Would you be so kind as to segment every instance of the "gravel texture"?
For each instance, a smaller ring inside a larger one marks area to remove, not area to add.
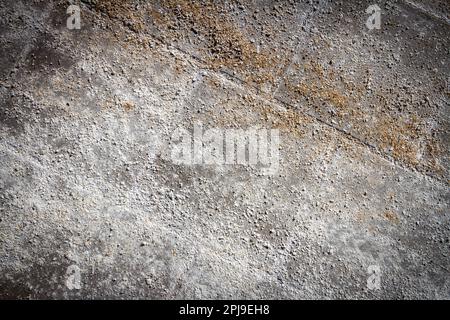
[[[73,1],[2,0],[0,8],[0,298],[50,299],[251,299],[450,299],[449,123],[450,119],[450,5],[448,1],[376,1],[381,9],[381,29],[368,30],[366,9],[375,1],[292,1],[96,0]],[[198,122],[206,129],[279,129],[279,171],[264,175],[260,167],[222,164],[180,164],[173,162],[174,132],[182,127],[190,133]],[[66,25],[68,5],[81,6],[81,29],[69,30]]]

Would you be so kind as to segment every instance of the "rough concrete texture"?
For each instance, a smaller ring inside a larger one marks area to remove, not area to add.
[[[449,125],[450,5],[447,0],[431,1],[333,1],[319,0],[299,1],[243,0],[213,1],[173,0],[150,1],[126,0],[45,1],[5,0],[0,3],[0,298],[159,298],[376,299],[450,299]],[[239,165],[180,165],[171,160],[171,135],[178,127],[191,131],[195,122],[202,122],[205,128],[275,128],[280,130],[280,167],[276,175],[262,175],[258,168]],[[78,4],[81,9],[81,30],[69,30],[66,25],[68,4]],[[375,2],[381,9],[381,29],[368,30],[366,8]],[[374,275],[380,280],[380,287],[370,285]]]

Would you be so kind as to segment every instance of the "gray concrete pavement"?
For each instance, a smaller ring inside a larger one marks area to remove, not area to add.
[[[69,30],[66,26],[68,1],[4,1],[0,5],[0,162],[0,298],[157,298],[378,299],[450,299],[449,124],[449,4],[445,1],[376,1],[381,10],[381,29],[368,30],[366,8],[374,3],[366,1],[71,1],[81,8],[81,29]],[[179,144],[173,135],[181,129],[192,136],[199,123],[204,131],[215,128],[223,133],[279,130],[279,145],[269,139],[278,152],[271,172],[262,162],[255,165],[195,162],[179,164],[172,153]]]

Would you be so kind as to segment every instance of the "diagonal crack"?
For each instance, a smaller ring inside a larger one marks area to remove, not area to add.
[[[251,90],[259,99],[284,106],[294,110],[332,129],[338,133],[344,136],[351,141],[361,145],[369,149],[370,152],[382,158],[392,164],[404,170],[418,174],[431,179],[436,182],[445,186],[450,183],[443,177],[438,177],[430,173],[421,171],[413,167],[407,165],[386,154],[376,146],[367,142],[351,133],[328,122],[315,115],[304,110],[300,110],[294,106],[272,95],[271,97],[266,97],[261,94],[261,90],[255,85],[246,81],[226,70],[220,69],[218,70],[210,68],[205,60],[175,45],[168,43],[163,39],[151,33],[145,33],[145,36],[149,36],[156,41],[170,49],[175,49],[181,54],[186,56],[191,59],[197,61],[203,65],[214,74],[223,76],[234,84],[244,86]],[[124,27],[130,32],[139,36],[144,35],[140,32],[138,32],[128,25],[124,24]],[[95,14],[102,14],[102,13],[89,6],[86,7]],[[108,20],[121,22],[121,19],[114,19],[107,15],[105,15]],[[429,12],[422,8],[421,7],[420,10]],[[408,0],[404,0],[403,1],[408,2]]]

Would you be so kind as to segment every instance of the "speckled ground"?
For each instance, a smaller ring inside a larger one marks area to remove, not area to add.
[[[447,0],[349,1],[292,1],[96,0],[72,1],[3,0],[0,7],[0,298],[39,299],[43,298],[234,299],[450,299],[449,125],[450,117],[450,4]],[[181,128],[192,131],[195,123],[202,123],[205,129],[279,129],[279,170],[271,175],[261,174],[260,168],[242,165],[176,164],[171,156],[173,132]],[[381,8],[381,29],[368,30],[366,8],[375,3]],[[69,30],[66,25],[68,5],[81,6],[81,29]]]

